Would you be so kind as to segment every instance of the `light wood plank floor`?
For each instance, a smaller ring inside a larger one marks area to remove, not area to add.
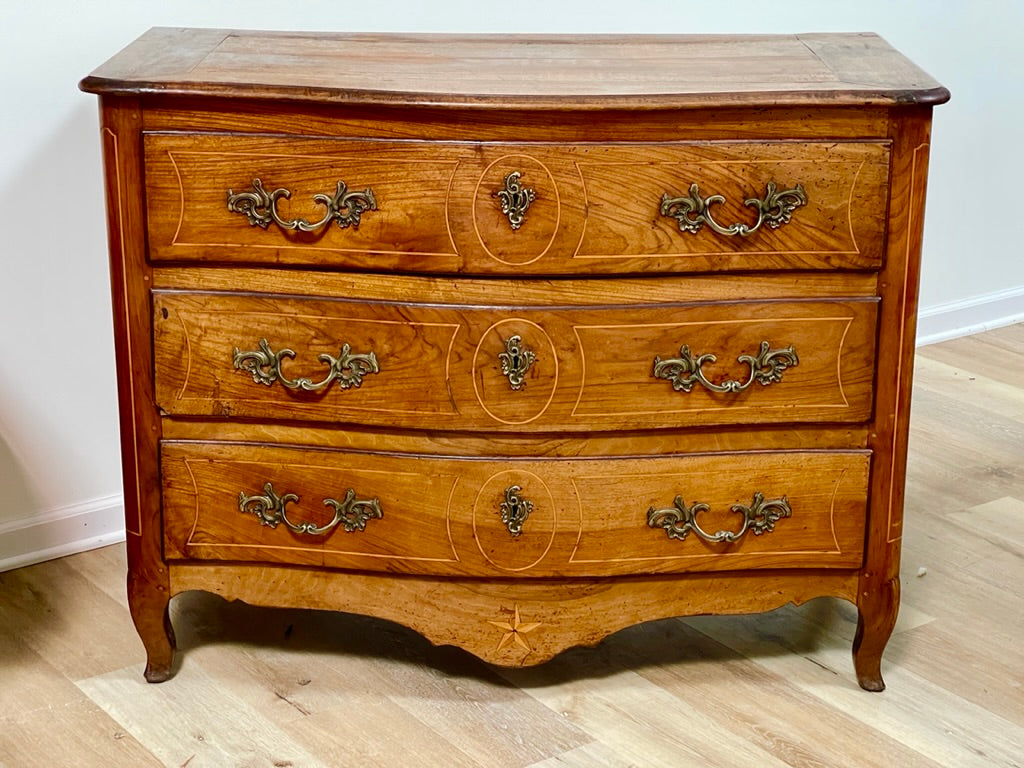
[[[125,608],[122,547],[111,547],[0,575],[0,767],[104,766],[438,766],[567,767],[622,766],[1024,766],[1024,384],[1024,324],[926,348],[918,356],[903,568],[904,609],[882,666],[889,689],[878,695],[857,688],[849,656],[856,611],[845,602],[823,599],[753,617],[707,617],[657,622],[623,631],[594,649],[576,649],[537,669],[497,671],[452,648],[435,648],[402,627],[357,616],[248,607],[194,592],[173,603],[182,661],[177,677],[162,685],[146,685],[141,676],[144,657]]]

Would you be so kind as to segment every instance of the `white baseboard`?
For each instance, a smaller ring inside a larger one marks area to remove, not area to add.
[[[921,309],[919,314],[916,345],[922,346],[1010,325],[1024,321],[1024,285],[989,294]]]
[[[113,495],[54,509],[32,516],[0,524],[0,572],[17,568],[123,541],[125,537],[123,498],[119,495]]]

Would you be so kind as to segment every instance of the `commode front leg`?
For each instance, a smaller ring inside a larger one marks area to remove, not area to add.
[[[170,592],[164,584],[157,584],[137,578],[133,574],[129,574],[128,585],[128,599],[132,617],[147,654],[147,662],[144,674],[145,679],[151,683],[163,682],[171,677],[175,640],[169,614]]]
[[[862,581],[857,603],[859,617],[857,630],[853,643],[853,661],[859,684],[866,691],[880,692],[886,688],[880,670],[882,655],[896,623],[898,612],[900,593],[900,580],[896,577],[876,585]]]

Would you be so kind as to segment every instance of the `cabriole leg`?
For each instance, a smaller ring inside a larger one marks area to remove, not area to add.
[[[147,654],[147,661],[144,677],[150,683],[164,682],[171,677],[175,640],[169,614],[169,603],[170,595],[165,587],[135,579],[129,576],[128,595],[132,617]]]
[[[900,589],[898,577],[882,583],[875,589],[861,590],[858,599],[858,625],[853,644],[853,661],[859,684],[865,690],[876,692],[884,690],[885,686],[880,669],[882,655],[895,625],[898,612]]]

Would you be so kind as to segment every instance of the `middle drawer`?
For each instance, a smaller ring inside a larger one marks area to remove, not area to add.
[[[875,298],[646,305],[606,307],[458,306],[164,291],[154,293],[156,402],[167,415],[300,420],[428,429],[586,431],[713,425],[865,421],[870,416],[877,304]]]

